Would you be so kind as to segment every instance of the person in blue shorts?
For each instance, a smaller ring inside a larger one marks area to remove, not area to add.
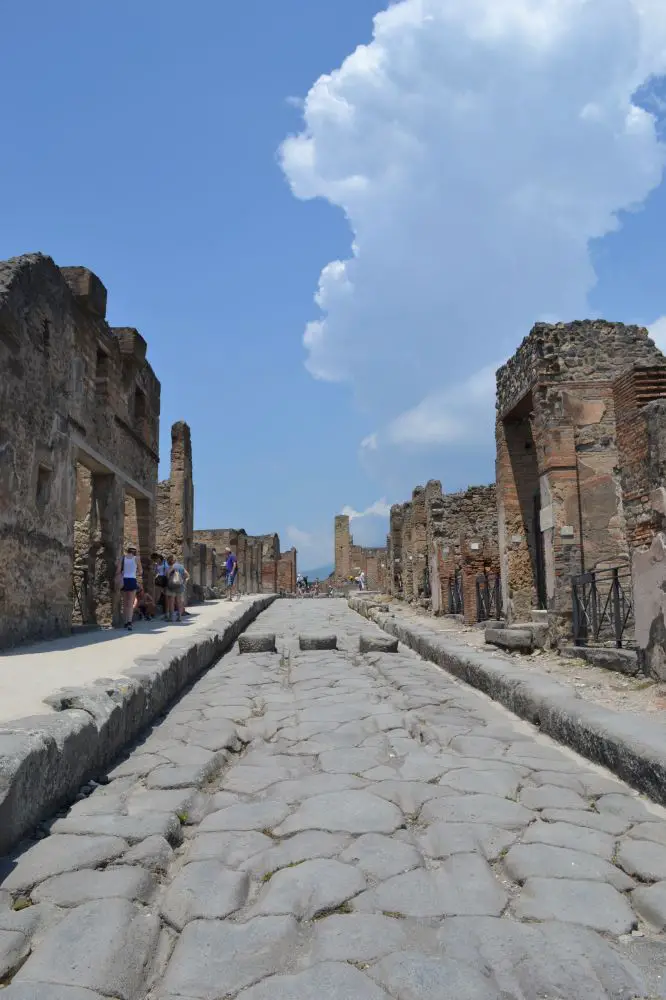
[[[225,563],[226,583],[228,594],[227,600],[233,600],[233,588],[237,580],[238,570],[238,566],[237,559],[228,546],[225,550]]]
[[[125,554],[119,561],[116,568],[116,573],[121,583],[124,625],[127,630],[131,632],[136,592],[139,588],[138,579],[138,561],[136,548],[132,545],[128,545]]]

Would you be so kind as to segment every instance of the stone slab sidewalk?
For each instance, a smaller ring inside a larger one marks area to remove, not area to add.
[[[662,805],[666,805],[666,721],[650,716],[617,712],[577,697],[573,689],[533,669],[528,672],[510,657],[471,647],[430,627],[426,621],[410,615],[408,610],[391,603],[389,611],[376,598],[353,596],[349,599],[350,607],[429,661],[434,663],[499,702],[520,717],[539,727],[542,732],[613,772],[633,787]]]
[[[275,600],[274,595],[261,595],[231,603],[219,602],[196,609],[186,626],[146,623],[131,634],[112,630],[22,648],[0,657],[0,853],[8,850],[39,822],[73,797],[84,782],[102,771],[106,765],[170,704],[171,700],[223,654],[252,620]]]

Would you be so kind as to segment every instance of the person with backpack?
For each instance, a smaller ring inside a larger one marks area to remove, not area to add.
[[[237,579],[238,573],[238,565],[237,558],[228,546],[225,550],[225,564],[226,584],[228,596],[226,600],[233,601],[233,589]]]
[[[181,621],[181,617],[184,607],[184,596],[186,583],[189,579],[189,574],[182,564],[176,561],[174,556],[170,555],[167,559],[167,585],[166,589],[167,615],[168,620],[175,621]]]
[[[131,631],[133,618],[136,593],[139,587],[138,578],[138,560],[136,547],[130,544],[126,548],[125,554],[118,562],[116,569],[116,578],[122,594],[124,626],[127,631]]]

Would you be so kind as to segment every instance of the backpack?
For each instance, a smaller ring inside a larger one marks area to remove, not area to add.
[[[175,587],[182,585],[182,577],[180,571],[176,569],[171,571],[169,577],[169,581],[170,585]]]

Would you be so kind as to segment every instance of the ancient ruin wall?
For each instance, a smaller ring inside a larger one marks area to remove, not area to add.
[[[31,254],[0,263],[0,597],[3,609],[0,625],[0,644],[67,633],[71,628],[74,587],[74,526],[77,521],[77,564],[90,568],[88,612],[101,622],[112,622],[117,604],[113,587],[116,561],[122,551],[125,496],[129,494],[154,504],[158,457],[156,452],[161,387],[145,358],[146,344],[135,329],[122,337],[105,322],[106,290],[97,277],[83,268],[58,268],[48,256]],[[77,510],[77,462],[90,470],[89,511]]]
[[[352,572],[352,565],[351,548],[352,542],[350,530],[350,518],[346,515],[336,515],[334,525],[334,541],[335,579],[341,581],[348,579]]]
[[[397,596],[402,593],[403,526],[405,511],[405,504],[396,504],[391,507],[389,532],[387,550],[387,563],[390,568],[389,573],[389,591],[392,595]]]
[[[157,545],[160,552],[166,556],[172,555],[184,565],[187,571],[191,574],[193,569],[194,515],[194,494],[191,434],[189,426],[181,420],[173,425],[171,431],[171,462],[169,479],[159,483],[157,494]]]
[[[297,577],[297,550],[294,548],[281,555],[278,564],[278,592],[293,593],[296,591]]]

